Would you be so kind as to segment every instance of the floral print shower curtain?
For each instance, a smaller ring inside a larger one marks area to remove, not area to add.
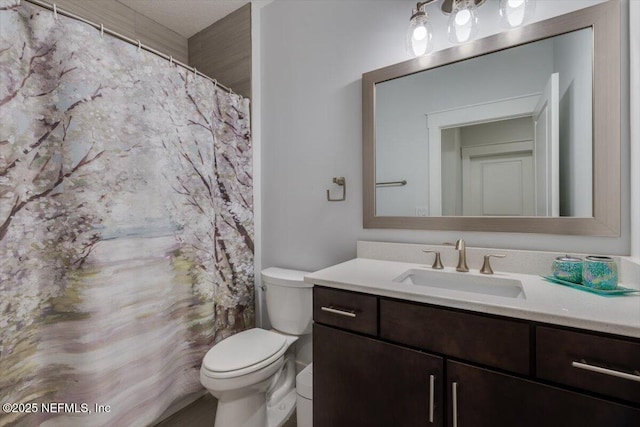
[[[87,25],[16,0],[0,2],[0,402],[0,426],[142,426],[151,424],[174,402],[202,389],[198,373],[204,353],[218,340],[254,325],[252,166],[248,100],[220,90],[213,83],[152,54],[100,32]]]

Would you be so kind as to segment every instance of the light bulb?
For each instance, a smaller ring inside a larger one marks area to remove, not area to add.
[[[471,17],[471,13],[466,9],[461,9],[455,16],[455,21],[457,25],[462,26],[464,25],[468,22]]]
[[[409,54],[413,56],[421,56],[431,52],[433,45],[433,34],[428,16],[423,9],[419,10],[414,9],[406,36],[406,48]]]
[[[509,24],[511,27],[515,27],[519,26],[523,23],[524,19],[524,12],[523,8],[517,8],[519,9],[512,10],[512,12],[507,15],[507,19]]]
[[[424,40],[427,35],[427,29],[422,25],[417,27],[416,27],[413,32],[413,37],[414,39],[419,41]]]
[[[512,28],[520,26],[532,16],[535,5],[535,0],[501,0],[500,5],[500,13],[503,27]]]
[[[478,29],[478,23],[477,8],[474,0],[459,0],[454,2],[453,9],[450,15],[448,27],[449,39],[452,43],[462,43],[470,41],[477,35]]]

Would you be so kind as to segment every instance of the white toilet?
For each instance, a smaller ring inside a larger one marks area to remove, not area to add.
[[[265,286],[266,303],[268,316],[274,330],[267,330],[256,328],[244,331],[223,340],[209,350],[205,356],[200,371],[200,382],[218,401],[214,427],[280,427],[294,411],[297,397],[295,386],[296,378],[296,356],[294,343],[303,335],[311,334],[312,306],[312,285],[304,283],[303,278],[307,272],[277,268],[269,268],[262,271],[262,282]]]

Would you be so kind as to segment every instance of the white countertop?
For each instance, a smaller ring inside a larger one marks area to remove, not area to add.
[[[535,275],[496,272],[494,276],[521,280],[526,299],[519,299],[488,295],[393,282],[392,280],[411,268],[431,270],[429,266],[422,264],[361,258],[358,258],[306,275],[305,282],[318,285],[437,305],[536,321],[553,324],[640,338],[640,294],[635,294],[606,297],[560,285],[552,284]],[[483,276],[476,270],[472,270],[468,273],[457,273],[454,268],[447,267],[444,271],[459,274]]]

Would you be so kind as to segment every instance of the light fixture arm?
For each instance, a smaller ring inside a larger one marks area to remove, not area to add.
[[[432,3],[437,0],[425,0],[427,1],[417,2],[415,11],[417,11],[411,16],[410,20],[413,19],[418,16],[424,15],[426,14],[426,10],[425,9],[428,4]]]
[[[448,15],[449,14],[454,10],[455,10],[457,3],[462,0],[444,0],[441,6],[441,9],[443,13]],[[474,3],[476,7],[478,7],[482,5],[486,0],[472,0]]]

